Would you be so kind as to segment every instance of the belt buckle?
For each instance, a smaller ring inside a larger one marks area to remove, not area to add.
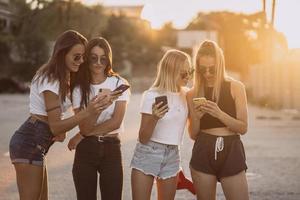
[[[98,142],[104,142],[104,138],[106,137],[102,136],[98,136]]]
[[[29,122],[33,124],[37,121],[37,119],[31,116],[29,119]]]

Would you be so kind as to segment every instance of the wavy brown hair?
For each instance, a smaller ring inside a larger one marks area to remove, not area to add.
[[[65,61],[65,57],[74,45],[79,44],[86,46],[87,42],[86,38],[78,32],[73,30],[68,30],[61,34],[56,40],[52,54],[48,62],[41,66],[38,70],[33,78],[33,81],[39,80],[41,84],[47,78],[49,82],[59,81],[59,95],[62,103],[65,99],[70,88],[67,78],[67,69]],[[71,72],[70,77],[70,85],[74,80],[74,73]]]
[[[80,88],[81,94],[82,99],[81,97],[80,106],[81,108],[86,107],[90,99],[89,100],[89,95],[91,91],[91,89],[90,85],[92,81],[92,75],[89,67],[90,63],[89,64],[89,59],[86,59],[82,65],[81,65],[77,74],[75,78],[74,84],[71,88],[71,92],[73,92],[73,89],[77,86],[81,87]],[[110,46],[107,40],[102,37],[97,37],[92,39],[88,42],[87,47],[85,53],[85,58],[89,58],[91,54],[91,50],[96,46],[104,50],[105,56],[108,58],[109,62],[104,71],[105,76],[107,77],[116,76],[119,78],[117,73],[114,72],[112,68],[112,51]]]

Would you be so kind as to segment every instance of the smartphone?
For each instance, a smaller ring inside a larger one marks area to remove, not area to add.
[[[110,91],[110,89],[102,88],[101,87],[98,91],[98,95],[109,95]]]
[[[112,91],[114,92],[120,90],[118,91],[122,91],[120,93],[126,92],[125,91],[129,88],[131,87],[128,85],[122,84],[119,86],[114,90]]]
[[[163,104],[159,107],[161,107],[168,104],[167,97],[168,96],[159,96],[155,98],[155,104],[160,104],[158,103],[163,102]]]
[[[193,100],[194,104],[198,105],[202,105],[206,103],[206,98],[204,97],[200,97],[198,98],[193,98]]]

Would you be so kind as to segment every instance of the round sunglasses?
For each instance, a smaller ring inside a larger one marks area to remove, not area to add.
[[[214,75],[216,71],[215,68],[215,66],[208,67],[204,66],[200,66],[199,68],[199,72],[198,70],[197,72],[203,75],[204,74],[208,71],[210,74]]]
[[[104,66],[108,66],[109,62],[109,59],[105,56],[97,57],[99,56],[93,55],[89,57],[89,63],[92,64],[99,64],[99,63]]]

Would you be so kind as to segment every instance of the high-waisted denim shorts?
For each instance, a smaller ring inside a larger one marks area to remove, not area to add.
[[[151,175],[156,178],[165,179],[173,177],[177,175],[181,168],[180,165],[180,157],[179,152],[178,145],[170,145],[149,141],[147,144],[137,143],[131,163],[131,167],[140,171],[147,175]]]
[[[14,134],[11,138],[9,148],[10,156],[12,163],[26,163],[41,166],[43,166],[45,157],[50,147],[53,143],[52,138],[53,140],[53,135],[48,124],[42,121],[36,119],[32,117],[29,117]]]

